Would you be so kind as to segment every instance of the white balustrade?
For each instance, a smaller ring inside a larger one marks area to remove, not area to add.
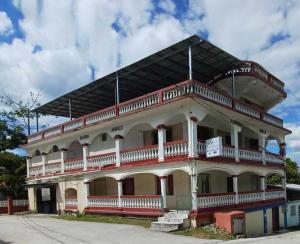
[[[262,155],[262,153],[258,151],[255,151],[243,149],[239,149],[239,158],[241,159],[255,161],[261,161],[263,160]]]
[[[78,206],[78,202],[77,198],[66,198],[65,201],[65,206],[66,208],[71,207],[77,207]]]
[[[84,159],[77,159],[75,160],[70,161],[66,162],[65,163],[65,170],[70,170],[83,168],[84,163],[83,160]]]
[[[50,163],[52,164],[47,164],[45,165],[46,169],[46,174],[53,174],[61,171],[61,163]]]
[[[258,201],[262,201],[263,199],[263,192],[259,191],[260,192],[252,192],[246,193],[248,192],[243,193],[239,193],[238,195],[239,201],[239,203],[246,203]]]
[[[283,160],[279,155],[275,155],[270,153],[266,153],[265,156],[265,161],[267,162],[274,163],[283,164]]]
[[[106,154],[94,156],[88,157],[88,167],[102,167],[106,165],[115,164],[116,160],[116,154],[114,153],[108,153],[110,154]]]
[[[170,142],[165,144],[164,147],[164,152],[165,156],[177,156],[184,155],[188,154],[188,143],[185,141],[178,141],[180,142],[174,141],[176,142]]]
[[[42,139],[43,139],[43,134],[41,131],[40,133],[34,134],[28,136],[28,143]]]
[[[29,205],[29,201],[26,199],[19,199],[17,200],[13,200],[13,206],[25,206]]]
[[[162,201],[161,196],[123,196],[121,197],[122,207],[127,208],[142,208],[161,209],[162,207]]]
[[[260,119],[260,112],[254,108],[243,103],[236,101],[235,104],[235,109],[243,113],[247,114],[256,118]]]
[[[77,120],[71,121],[64,125],[64,132],[65,132],[81,127],[84,125],[83,119],[79,119],[81,120]]]
[[[93,196],[88,198],[88,207],[118,207],[118,197],[116,196],[103,196],[99,197]]]
[[[129,102],[123,105],[121,104],[119,107],[119,113],[120,115],[123,114],[137,110],[152,106],[159,103],[159,95],[157,94],[152,94],[133,101],[131,102]]]
[[[4,208],[8,206],[8,204],[7,200],[2,200],[4,201],[0,201],[0,208]]]
[[[216,91],[212,90],[212,88],[209,88],[204,86],[199,83],[195,83],[194,89],[194,93],[200,96],[213,101],[215,102],[231,108],[232,106],[232,98],[229,97],[221,94]]]
[[[206,152],[206,146],[205,142],[198,141],[197,144],[197,151],[199,155],[203,155],[204,154],[205,156]]]
[[[43,169],[42,166],[33,166],[35,167],[30,167],[30,174],[28,175],[33,176],[41,175],[43,173]]]
[[[283,121],[279,118],[273,116],[267,113],[265,113],[263,117],[263,119],[264,121],[280,127],[283,127]]]
[[[166,101],[174,99],[178,97],[184,96],[193,92],[193,87],[192,83],[184,83],[186,84],[181,84],[177,86],[174,88],[168,89],[164,91],[163,92],[163,101]]]
[[[148,147],[134,150],[126,151],[121,152],[121,162],[131,162],[143,160],[152,159],[158,158],[158,147],[157,145],[153,147]]]
[[[91,115],[86,116],[86,124],[88,125],[93,123],[97,123],[114,117],[116,116],[116,112],[115,108],[109,108],[111,109],[106,110],[91,114]]]
[[[44,138],[50,137],[51,136],[60,134],[62,132],[61,130],[61,126],[57,126],[46,130],[44,133]]]
[[[223,157],[230,158],[235,158],[235,148],[231,147],[228,147],[224,146],[223,149]]]
[[[285,198],[285,194],[283,190],[267,190],[265,194],[266,200],[274,199]]]
[[[229,193],[229,194],[211,195],[208,194],[204,196],[198,196],[197,201],[198,199],[198,207],[203,208],[215,207],[222,206],[232,205],[235,204],[235,194],[233,193]]]

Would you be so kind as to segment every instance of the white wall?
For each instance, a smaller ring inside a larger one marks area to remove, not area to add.
[[[102,134],[101,134],[97,136],[96,137],[89,146],[89,156],[93,156],[99,154],[103,154],[108,153],[115,152],[115,143],[114,139],[109,136],[109,134],[106,135],[106,141],[102,141]]]

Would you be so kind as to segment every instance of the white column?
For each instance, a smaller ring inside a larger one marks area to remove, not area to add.
[[[198,155],[197,150],[197,121],[198,121],[196,117],[190,117],[188,120],[188,142],[189,154],[189,158],[194,158]]]
[[[192,204],[192,210],[197,211],[198,207],[197,200],[197,176],[196,174],[192,174],[191,177],[191,188]]]
[[[87,158],[88,156],[88,144],[84,144],[82,145],[83,149],[83,161],[84,165],[83,170],[87,170],[88,162]]]
[[[265,181],[265,177],[264,176],[260,176],[260,190],[263,191],[263,200],[267,199],[266,198],[265,192],[266,188]]]
[[[167,194],[167,187],[166,189],[167,185],[166,181],[167,177],[165,176],[161,177],[160,178],[161,194],[163,201],[163,208],[166,209],[167,207],[167,198],[166,200]]]
[[[116,161],[116,166],[119,167],[120,167],[121,163],[121,153],[123,138],[121,135],[116,135],[115,138],[115,145]]]
[[[47,155],[48,154],[44,153],[42,155],[42,171],[44,176],[46,173],[46,169],[47,159]]]
[[[63,174],[65,170],[65,164],[64,166],[67,155],[67,149],[61,149],[60,153],[61,151],[61,173]]]
[[[241,127],[237,125],[232,123],[231,126],[231,145],[234,146],[235,150],[235,161],[238,162],[239,162],[239,146],[238,137],[238,133],[241,132]]]
[[[259,141],[259,149],[262,153],[262,161],[264,165],[266,163],[265,159],[265,155],[266,149],[265,151],[266,143],[266,139],[267,135],[266,133],[262,131],[262,133],[261,131],[258,135]]]
[[[239,176],[235,175],[231,177],[233,177],[233,190],[235,193],[235,204],[238,204],[239,203],[238,192],[238,177]]]
[[[164,161],[164,145],[166,142],[166,127],[163,125],[159,125],[157,126],[158,132],[158,160],[160,161]]]
[[[31,160],[31,157],[27,157],[26,160],[27,175],[28,178],[30,175]]]
[[[86,182],[84,183],[85,187],[85,191],[84,189],[85,193],[84,191],[85,203],[85,207],[86,209],[89,205],[88,204],[88,198],[90,194],[89,190],[90,182]]]
[[[124,181],[120,180],[118,182],[117,180],[118,192],[118,207],[121,208],[122,206],[122,198],[121,198],[123,194],[123,182]]]

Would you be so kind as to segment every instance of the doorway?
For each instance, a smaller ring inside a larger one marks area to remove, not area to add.
[[[272,207],[272,222],[273,232],[276,231],[280,230],[279,229],[279,209],[278,207],[274,207],[273,209]]]
[[[44,185],[38,187],[36,192],[37,196],[36,198],[37,204],[37,211],[38,213],[42,213],[49,214],[56,213],[57,209],[56,208],[56,185]]]

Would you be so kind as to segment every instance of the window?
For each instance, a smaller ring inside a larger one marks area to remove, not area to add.
[[[290,215],[291,217],[296,216],[296,205],[291,205],[290,208]]]
[[[213,129],[208,127],[200,126],[198,126],[197,129],[197,139],[200,140],[207,140],[213,137]]]
[[[59,150],[58,146],[56,145],[55,144],[52,148],[52,152],[58,152]]]
[[[102,142],[107,141],[107,134],[105,133],[104,132],[101,136],[101,138]]]

